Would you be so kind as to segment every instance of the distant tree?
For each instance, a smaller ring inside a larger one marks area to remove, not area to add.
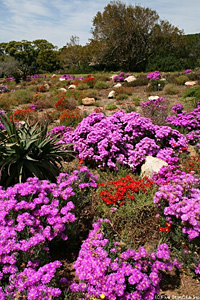
[[[14,77],[16,82],[19,83],[20,80],[22,76],[21,66],[20,62],[13,57],[11,56],[6,56],[5,55],[4,60],[0,61],[0,77]]]
[[[37,58],[37,63],[39,67],[40,71],[45,72],[52,72],[59,69],[60,67],[60,62],[59,55],[58,51],[53,50],[49,49],[44,49],[40,50],[38,55]]]
[[[144,69],[149,58],[155,55],[158,51],[159,47],[163,47],[167,49],[167,51],[173,51],[174,43],[179,42],[179,37],[184,33],[176,27],[173,26],[168,22],[160,20],[156,11],[136,5],[137,6],[127,5],[119,1],[111,1],[104,9],[103,13],[98,12],[94,18],[92,31],[93,37],[90,43],[98,43],[99,46],[94,56],[93,60],[107,68],[121,68],[132,71]]]
[[[83,58],[83,46],[79,45],[79,37],[75,36],[71,36],[70,40],[60,51],[60,56],[63,68],[64,69],[75,69],[79,70],[81,69],[81,65]]]

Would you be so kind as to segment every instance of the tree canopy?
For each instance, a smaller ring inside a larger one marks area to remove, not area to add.
[[[93,42],[99,43],[98,51],[96,55],[95,59],[99,64],[103,64],[107,67],[113,68],[113,66],[131,71],[141,69],[147,63],[148,59],[158,52],[159,47],[164,47],[169,51],[173,51],[175,44],[179,44],[179,38],[184,33],[176,27],[172,25],[167,21],[160,20],[160,19],[156,11],[149,8],[145,8],[137,5],[135,6],[125,4],[119,1],[111,1],[104,9],[103,13],[99,12],[96,15],[93,20],[93,26],[92,30],[93,38]]]

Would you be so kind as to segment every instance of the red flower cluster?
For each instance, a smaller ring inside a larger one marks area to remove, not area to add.
[[[28,116],[29,116],[34,113],[37,113],[35,112],[31,109],[19,109],[15,111],[14,114],[10,115],[9,119],[11,123],[14,117],[14,121],[17,122],[24,120],[26,120]]]
[[[59,118],[60,122],[61,123],[67,126],[72,126],[81,120],[82,118],[81,112],[79,108],[75,108],[74,110],[65,109],[62,113]]]
[[[125,202],[126,198],[127,199],[135,200],[135,194],[141,191],[145,194],[151,186],[152,187],[153,183],[154,182],[146,177],[144,179],[136,180],[127,174],[124,178],[122,176],[120,180],[112,181],[107,182],[109,183],[102,183],[98,185],[101,186],[105,188],[104,190],[100,192],[101,199],[108,205],[117,206],[122,206]]]
[[[171,223],[167,222],[166,225],[166,227],[159,227],[158,230],[162,232],[170,232]]]
[[[189,172],[193,171],[198,174],[200,174],[200,155],[195,155],[197,156],[191,156],[190,158],[186,159],[183,160],[182,164],[181,164],[184,171]]]
[[[87,83],[87,85],[91,88],[93,88],[96,81],[96,80],[93,76],[89,75],[88,74],[87,78],[86,78],[83,80],[82,81],[83,83]]]
[[[66,105],[67,100],[66,100],[64,96],[62,97],[58,100],[57,101],[55,104],[55,107],[59,110],[64,110]]]

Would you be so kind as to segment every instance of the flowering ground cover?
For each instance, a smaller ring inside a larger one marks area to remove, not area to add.
[[[13,80],[4,81],[8,88],[0,92],[0,116],[5,114],[5,102],[12,98],[11,90],[18,89],[23,97],[23,92],[28,86],[34,93],[30,101],[24,98],[25,106],[15,108],[7,113],[17,121],[22,120],[26,121],[25,113],[47,113],[51,124],[49,132],[51,142],[57,136],[56,143],[61,144],[63,151],[68,143],[74,157],[62,162],[65,167],[54,181],[40,180],[35,176],[13,185],[0,188],[0,299],[5,300],[17,299],[98,300],[117,300],[136,299],[147,300],[185,295],[198,298],[200,294],[200,213],[200,180],[199,155],[190,156],[189,149],[192,144],[198,152],[200,122],[198,105],[188,112],[177,100],[170,114],[171,98],[159,92],[156,100],[147,101],[146,87],[142,88],[139,112],[122,110],[118,106],[120,100],[111,99],[110,105],[116,104],[118,111],[106,115],[104,105],[87,110],[84,119],[76,105],[87,92],[92,93],[94,85],[100,81],[97,75],[75,76],[67,74],[60,77],[55,74],[52,76],[30,75],[21,90],[15,86]],[[162,159],[169,164],[150,178],[142,178],[138,175],[147,154]],[[129,74],[121,73],[114,78],[105,80],[110,90],[116,82],[121,82],[122,86],[118,91],[125,92],[131,104],[132,93],[139,88],[134,86],[127,86],[124,80]],[[149,82],[161,79],[160,71],[155,71],[147,75]],[[187,288],[181,286],[182,279],[187,276],[196,284]],[[85,90],[64,91],[70,84],[79,85]],[[158,110],[164,116],[161,123],[153,117]],[[97,98],[108,94],[108,90],[102,88]],[[175,289],[170,293],[164,286],[167,282]],[[50,113],[45,108],[45,104],[49,101]],[[175,277],[180,281],[179,286],[175,286]],[[5,127],[0,124],[1,136]],[[0,151],[5,146],[1,140]],[[42,92],[38,93],[39,87],[43,87]],[[16,148],[15,143],[9,147]],[[170,279],[171,273],[176,275]],[[189,70],[188,75],[195,71]]]

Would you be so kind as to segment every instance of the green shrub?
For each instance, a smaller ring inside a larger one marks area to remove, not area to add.
[[[184,85],[186,81],[187,82],[189,80],[188,76],[184,75],[180,75],[180,76],[174,78],[174,83],[180,85]]]
[[[77,87],[77,90],[85,90],[89,88],[88,84],[86,83],[79,83]]]
[[[133,95],[132,100],[135,106],[140,106],[141,100],[138,96],[134,96]]]
[[[112,110],[117,109],[117,106],[114,104],[109,104],[104,108],[107,110]]]
[[[192,107],[195,108],[197,107],[198,102],[200,102],[200,86],[196,86],[186,89],[182,96],[186,101],[187,102],[191,101],[190,102],[191,105],[192,103]],[[189,98],[191,99],[188,99]]]
[[[151,80],[149,84],[149,85],[146,90],[149,91],[159,91],[163,90],[163,89],[165,85],[165,81],[163,80]]]
[[[93,89],[86,91],[86,97],[91,97],[92,98],[99,99],[99,92],[97,90]]]
[[[6,129],[1,131],[0,140],[0,151],[1,155],[0,168],[0,185],[7,187],[19,182],[25,182],[28,177],[37,177],[40,179],[47,179],[54,182],[56,180],[56,176],[60,173],[61,161],[63,157],[69,155],[69,151],[62,151],[60,145],[56,145],[56,137],[52,138],[47,135],[47,125],[38,126],[38,123],[32,126],[25,122],[20,128],[14,122],[10,122],[6,115],[0,118]]]
[[[116,97],[117,100],[121,100],[128,99],[128,95],[123,93],[122,94],[118,94]]]
[[[163,93],[169,95],[175,95],[179,93],[180,91],[178,87],[173,84],[169,84],[171,83],[168,84],[167,83],[163,89]]]
[[[26,104],[31,102],[33,98],[34,92],[27,89],[19,89],[14,92],[13,92],[11,96],[13,100],[14,100],[19,104]]]
[[[94,86],[94,88],[99,89],[106,89],[110,87],[109,83],[102,81],[97,81]]]

